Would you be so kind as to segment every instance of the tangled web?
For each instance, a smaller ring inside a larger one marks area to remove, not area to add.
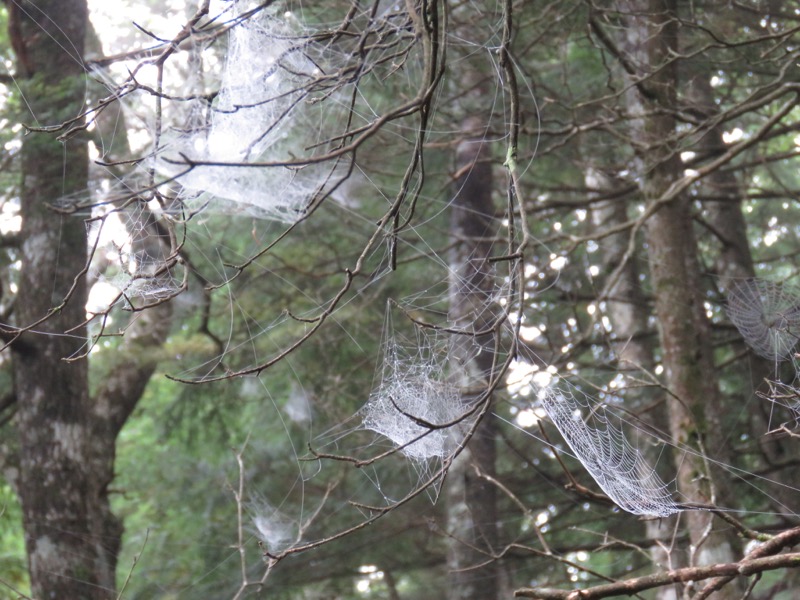
[[[298,218],[325,177],[323,168],[310,163],[301,169],[277,165],[253,167],[257,164],[286,162],[308,154],[304,147],[314,146],[321,127],[319,108],[308,98],[309,88],[321,75],[319,60],[311,59],[312,43],[296,31],[299,27],[288,14],[281,17],[264,12],[258,17],[239,23],[229,32],[229,47],[219,90],[211,104],[205,99],[193,100],[187,124],[166,136],[158,165],[160,172],[177,179],[184,189],[182,199],[190,208],[244,213],[291,223]],[[187,161],[194,166],[186,173]]]
[[[117,289],[128,308],[133,297],[152,301],[171,298],[181,291],[186,268],[168,260],[169,244],[166,232],[158,230],[154,215],[144,203],[131,203],[121,208],[101,206],[94,209],[90,232],[90,242],[98,246],[94,254],[93,275],[99,284]]]
[[[248,507],[255,534],[269,552],[279,552],[291,546],[298,541],[300,536],[298,523],[284,514],[261,497],[251,503]]]
[[[674,501],[668,487],[647,463],[638,449],[631,445],[621,429],[610,421],[603,408],[590,406],[588,399],[582,401],[569,389],[546,388],[540,391],[540,398],[543,407],[576,456],[599,486],[619,507],[633,514],[665,517],[685,509]]]
[[[417,340],[408,340],[398,333],[390,333],[384,341],[383,362],[380,383],[373,391],[362,411],[364,427],[388,438],[409,458],[421,462],[431,459],[442,459],[453,454],[464,441],[465,436],[477,417],[470,413],[470,405],[464,402],[461,387],[448,379],[448,365],[451,355],[450,340],[440,332],[416,326]]]
[[[776,283],[758,279],[748,279],[734,284],[728,294],[727,314],[746,342],[759,356],[775,361],[789,360],[797,343],[800,332],[800,289],[787,283]]]

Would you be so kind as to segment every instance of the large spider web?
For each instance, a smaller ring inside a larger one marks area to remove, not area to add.
[[[229,31],[228,50],[219,90],[212,102],[202,98],[191,103],[186,125],[174,128],[158,151],[157,169],[168,176],[176,178],[183,187],[181,198],[190,208],[245,213],[255,216],[291,222],[298,218],[325,176],[325,169],[317,165],[305,165],[302,169],[282,166],[251,168],[255,163],[292,161],[294,157],[309,155],[307,149],[319,140],[324,117],[309,94],[308,86],[322,75],[321,57],[311,57],[314,46],[305,41],[298,24],[289,14],[280,16],[264,10],[259,16],[238,24]],[[335,92],[331,91],[324,108],[334,105]],[[188,162],[199,163],[186,171]]]
[[[598,485],[618,506],[631,513],[641,515],[668,516],[684,509],[673,500],[672,492],[642,455],[639,449],[632,445],[621,428],[607,412],[604,406],[590,404],[588,398],[562,385],[561,387],[545,388],[540,391],[540,401],[548,415],[577,457]]]
[[[183,58],[167,62],[158,109],[154,109],[152,70],[131,65],[119,72],[97,68],[92,75],[123,101],[129,125],[135,122],[149,130],[155,144],[148,149],[148,156],[123,175],[105,172],[104,189],[92,190],[88,198],[62,200],[63,210],[95,204],[106,205],[95,211],[100,232],[115,229],[110,224],[121,219],[130,234],[116,241],[101,233],[100,252],[110,256],[109,273],[101,275],[103,283],[121,291],[122,297],[158,301],[180,293],[186,270],[165,264],[165,253],[141,243],[132,251],[131,240],[146,239],[154,234],[143,226],[151,211],[183,232],[197,229],[196,224],[186,228],[187,221],[220,213],[260,218],[284,224],[296,222],[315,201],[336,189],[335,202],[345,203],[354,178],[347,168],[348,158],[317,159],[331,148],[331,139],[344,128],[368,122],[382,109],[358,95],[358,103],[342,100],[347,83],[333,75],[349,60],[359,60],[335,49],[335,44],[314,43],[314,34],[320,30],[301,22],[291,3],[259,8],[254,15],[246,16],[250,8],[245,2],[211,2],[210,17],[190,40],[187,67]],[[228,31],[215,44],[226,43],[224,62],[205,39],[218,28]],[[390,10],[384,21],[377,19],[375,27],[392,27]],[[412,88],[414,68],[409,64],[406,86]],[[113,133],[107,132],[103,143],[112,146]],[[130,77],[123,86],[114,81]],[[173,260],[179,248],[170,247]],[[176,243],[183,243],[182,232]],[[348,185],[339,187],[349,177]]]
[[[800,288],[786,282],[775,282],[754,278],[736,282],[729,291],[728,296],[727,314],[748,345],[756,354],[775,363],[775,381],[767,380],[769,390],[756,392],[758,396],[771,403],[767,426],[771,433],[775,408],[781,408],[789,418],[797,412],[792,398],[797,398],[797,382],[798,364],[795,358],[795,350],[800,332]],[[790,361],[795,372],[795,380],[790,383],[778,380],[778,362]],[[786,428],[791,419],[782,423],[781,428]]]
[[[728,293],[727,314],[749,346],[760,356],[776,362],[787,360],[791,357],[800,335],[800,289],[787,283],[779,283],[758,279],[747,279],[734,284]]]

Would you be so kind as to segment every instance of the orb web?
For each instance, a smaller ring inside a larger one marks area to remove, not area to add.
[[[539,392],[542,406],[575,455],[598,485],[619,507],[633,514],[665,517],[685,509],[674,501],[669,488],[644,458],[639,450],[631,444],[622,429],[610,419],[604,406],[592,406],[586,397],[565,388],[544,388]]]
[[[728,293],[727,314],[750,348],[760,356],[777,362],[791,358],[793,350],[797,343],[800,332],[800,289],[790,284],[773,282],[757,279],[748,279],[734,284]]]

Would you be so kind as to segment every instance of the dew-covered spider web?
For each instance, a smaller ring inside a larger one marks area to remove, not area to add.
[[[228,49],[219,87],[210,101],[206,96],[189,104],[187,123],[173,128],[164,138],[157,165],[160,172],[176,179],[184,187],[180,197],[190,208],[245,213],[255,216],[291,222],[296,220],[332,169],[313,164],[299,165],[285,164],[315,153],[309,149],[322,142],[325,116],[320,107],[328,110],[335,105],[336,90],[327,90],[326,102],[319,103],[324,94],[317,88],[317,98],[310,97],[309,86],[320,78],[325,68],[321,56],[310,56],[316,47],[304,37],[299,21],[290,15],[265,10],[258,16],[237,24],[228,34]],[[253,167],[257,164],[276,163],[272,166]]]
[[[782,414],[790,419],[781,423],[778,429],[787,431],[794,419],[795,404],[798,394],[797,385],[798,363],[796,359],[795,350],[800,334],[800,288],[786,282],[774,282],[756,278],[751,278],[734,283],[728,293],[727,314],[747,344],[757,354],[775,364],[774,380],[767,380],[768,390],[759,390],[756,395],[770,402],[769,420],[767,424],[768,434],[773,431],[773,418]],[[789,361],[795,373],[793,381],[780,381],[778,363]]]
[[[602,490],[621,508],[634,514],[664,517],[685,509],[674,501],[670,487],[661,480],[653,467],[649,465],[638,448],[631,443],[621,427],[621,421],[607,412],[604,405],[594,405],[582,394],[565,386],[540,389],[539,398],[544,409],[578,459]]]
[[[362,411],[364,427],[388,438],[408,458],[419,462],[451,456],[465,442],[465,437],[476,417],[473,407],[464,400],[463,390],[452,377],[452,341],[449,334],[412,323],[413,333],[405,334],[392,324],[391,308],[387,306],[387,322],[379,380]]]
[[[759,356],[777,362],[784,361],[791,358],[800,334],[800,288],[790,284],[773,282],[760,279],[747,279],[734,284],[728,292],[727,314],[746,342]]]

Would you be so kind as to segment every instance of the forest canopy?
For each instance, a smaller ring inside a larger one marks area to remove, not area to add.
[[[2,9],[0,104],[0,338],[0,598],[112,598],[589,599],[612,597],[789,600],[799,591],[800,283],[795,262],[800,246],[800,9],[783,0],[715,1],[333,0],[329,2],[221,0],[155,2],[64,0],[5,0]]]

